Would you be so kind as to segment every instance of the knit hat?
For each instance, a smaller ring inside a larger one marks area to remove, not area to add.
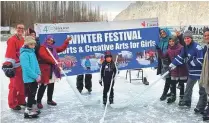
[[[110,51],[106,51],[105,54],[105,59],[109,57],[113,57],[112,56]]]
[[[31,36],[27,36],[25,39],[24,43],[25,45],[32,44],[36,44],[35,38]]]
[[[54,44],[55,42],[53,35],[47,35],[46,40],[50,40],[48,39],[53,40]]]
[[[172,40],[175,42],[176,45],[179,41],[177,37],[175,36],[171,36],[170,38],[169,36],[169,41]]]
[[[183,38],[187,37],[191,37],[189,38],[193,39],[193,33],[189,30],[188,30],[184,32],[183,37]]]
[[[28,30],[29,34],[33,33],[37,34],[36,33],[33,29],[29,28]]]

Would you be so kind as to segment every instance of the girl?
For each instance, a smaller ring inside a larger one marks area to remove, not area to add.
[[[20,53],[20,63],[22,67],[23,77],[24,84],[25,90],[27,93],[28,98],[27,100],[27,104],[24,115],[25,118],[30,118],[37,117],[39,112],[32,110],[32,105],[37,101],[35,101],[35,97],[37,90],[37,82],[40,82],[41,78],[41,74],[37,59],[35,54],[35,50],[34,50],[36,43],[35,39],[31,36],[29,36],[25,38],[25,40],[23,48],[21,48]]]
[[[204,55],[205,53],[204,57],[204,61],[203,63],[201,76],[200,83],[203,87],[205,87],[207,93],[209,96],[209,63],[208,65],[209,61],[209,29],[206,29],[204,33],[204,40],[206,44],[206,46],[204,48]],[[208,105],[205,112],[204,113],[203,118],[204,122],[205,120],[209,120],[209,103],[208,101]]]
[[[171,103],[175,101],[176,99],[176,84],[179,83],[181,88],[180,89],[180,98],[179,103],[181,103],[184,95],[184,82],[188,81],[187,80],[188,73],[187,68],[185,64],[184,64],[180,66],[179,66],[176,68],[170,71],[171,79],[171,96],[172,97],[168,98],[167,103]],[[158,51],[158,55],[159,53],[160,58],[169,58],[170,61],[172,61],[181,51],[183,47],[178,41],[177,37],[176,37],[172,36],[174,37],[169,38],[169,44],[167,52],[164,53],[164,55],[160,49]]]
[[[44,44],[40,46],[38,53],[38,58],[42,74],[40,83],[41,85],[38,90],[37,99],[38,108],[41,109],[43,108],[41,101],[45,91],[46,87],[48,87],[47,90],[47,98],[48,96],[47,104],[50,105],[55,106],[58,104],[52,100],[53,93],[54,89],[54,83],[58,81],[61,77],[60,71],[59,68],[60,64],[57,65],[49,53],[48,54],[47,48],[50,50],[53,55],[54,58],[58,60],[58,54],[56,53],[63,52],[68,46],[69,42],[71,39],[71,37],[69,37],[65,40],[63,45],[59,47],[54,46],[55,41],[52,35],[48,35]]]
[[[114,79],[117,72],[117,68],[113,60],[112,61],[112,56],[110,52],[106,52],[105,55],[105,59],[103,63],[102,64],[101,69],[100,73],[101,71],[101,80],[99,82],[102,87],[102,80],[104,85],[103,96],[103,104],[106,105],[107,101],[107,94],[109,90],[111,83],[111,81],[113,81],[112,88],[111,88],[109,100],[110,104],[113,104],[114,92],[113,88],[114,84]]]
[[[167,28],[163,28],[161,29],[160,30],[160,40],[159,44],[156,45],[156,48],[162,49],[160,50],[164,53],[166,52],[168,48],[168,43],[170,35],[171,37],[171,33]],[[167,58],[163,58],[163,59],[158,58],[158,64],[157,75],[161,74],[161,75],[168,71],[169,65],[171,61]],[[161,97],[160,98],[161,101],[166,100],[168,91],[169,91],[170,83],[171,79],[169,75],[167,75],[166,77],[165,75],[165,80],[166,78],[165,83],[163,93]]]

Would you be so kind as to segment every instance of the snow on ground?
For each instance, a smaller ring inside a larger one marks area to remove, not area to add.
[[[44,106],[38,119],[24,119],[23,115],[24,109],[17,113],[8,108],[7,100],[9,79],[5,77],[3,72],[0,69],[1,87],[1,123],[7,123],[12,122],[19,123],[23,122],[28,123],[48,122],[59,123],[98,123],[103,114],[104,108],[102,105],[103,104],[85,107],[82,104],[77,98],[72,90],[64,78],[60,82],[55,84],[55,90],[53,99],[59,104],[55,107],[49,106],[46,103],[46,92],[42,102]],[[161,102],[159,99],[161,95],[164,84],[164,80],[161,80],[148,91],[134,102],[133,104],[123,109],[114,109],[108,106],[107,113],[105,119],[105,123],[178,123],[176,122],[185,123],[193,123],[202,122],[202,115],[195,115],[193,111],[198,99],[198,86],[196,83],[193,93],[193,100],[191,109],[182,109],[178,107],[178,100],[173,104],[168,105],[165,101]],[[115,103],[119,104],[129,100],[132,100],[135,95],[140,93],[144,90],[150,86],[143,85],[141,81],[133,81],[130,83],[125,79],[125,75],[126,71],[121,71],[119,75],[116,80],[115,87]],[[99,80],[98,73],[95,74],[93,74],[93,90],[91,95],[85,94],[82,95],[88,100],[102,99],[102,88],[97,81]],[[156,71],[151,69],[146,69],[146,74],[151,85],[159,76],[156,76]],[[6,43],[0,42],[0,65],[4,60],[4,56],[6,47]],[[76,76],[68,77],[75,86],[76,84]],[[136,71],[132,71],[132,78],[136,77]],[[88,92],[84,88],[83,93]],[[179,93],[179,90],[176,91]]]

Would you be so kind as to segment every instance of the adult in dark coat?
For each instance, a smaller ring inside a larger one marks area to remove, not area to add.
[[[156,48],[162,49],[160,50],[164,53],[167,52],[168,46],[169,37],[171,36],[171,32],[166,28],[162,28],[161,30],[160,28],[160,40],[159,44],[156,45]],[[168,67],[171,61],[168,58],[160,59],[160,57],[158,57],[158,64],[157,75],[161,74],[162,75],[169,70]],[[170,77],[168,74],[166,77],[165,75],[165,83],[163,93],[161,97],[160,98],[161,101],[166,100],[168,91],[169,91],[171,78]]]

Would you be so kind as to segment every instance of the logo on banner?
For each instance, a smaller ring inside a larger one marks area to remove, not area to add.
[[[70,28],[66,26],[62,26],[58,25],[60,26],[56,25],[51,25],[47,26],[44,26],[43,30],[42,31],[46,33],[59,32],[69,32],[69,30]]]
[[[146,26],[146,25],[145,21],[144,21],[140,24],[144,27]]]
[[[141,26],[146,27],[157,27],[158,26],[158,22],[154,21],[150,21],[150,22],[143,21],[141,24]]]

